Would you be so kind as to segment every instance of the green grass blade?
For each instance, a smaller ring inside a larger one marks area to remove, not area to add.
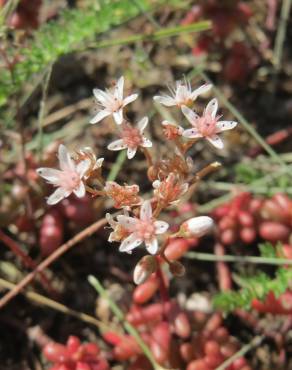
[[[128,322],[127,322],[123,313],[120,309],[109,296],[107,292],[97,278],[91,275],[87,278],[89,282],[93,287],[100,295],[102,297],[107,301],[113,313],[120,321],[123,325],[125,329],[137,342],[141,348],[145,355],[151,363],[154,369],[155,370],[166,370],[157,363],[154,358],[150,350],[146,344],[141,337],[137,330]]]

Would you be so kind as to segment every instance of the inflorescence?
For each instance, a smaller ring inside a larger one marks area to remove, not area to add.
[[[91,148],[86,147],[71,155],[63,144],[59,145],[58,153],[60,170],[49,168],[38,168],[36,172],[49,183],[57,188],[46,201],[50,205],[56,204],[74,193],[76,197],[83,198],[87,192],[95,196],[103,196],[109,198],[113,201],[113,207],[120,210],[119,214],[112,215],[107,213],[106,217],[110,226],[114,230],[110,233],[109,242],[120,242],[119,251],[131,253],[133,249],[145,245],[147,251],[154,260],[159,257],[171,266],[164,252],[171,238],[181,238],[200,237],[209,232],[213,227],[213,220],[206,216],[194,217],[183,222],[179,229],[174,231],[173,226],[163,220],[158,219],[162,211],[181,200],[186,193],[194,190],[194,184],[204,176],[213,171],[220,165],[216,161],[194,174],[192,159],[186,153],[199,139],[204,138],[219,150],[225,146],[219,134],[223,131],[232,129],[238,124],[233,121],[224,121],[217,115],[218,103],[216,97],[209,102],[201,115],[192,110],[194,103],[200,95],[208,92],[213,87],[209,84],[204,84],[193,91],[188,81],[177,81],[175,87],[170,89],[171,95],[154,96],[154,101],[169,107],[176,107],[180,109],[191,128],[185,128],[175,122],[162,121],[162,126],[165,140],[172,142],[175,146],[175,150],[169,154],[168,158],[155,160],[151,151],[152,141],[143,134],[149,121],[148,117],[142,117],[135,126],[128,120],[125,112],[126,106],[138,98],[138,94],[132,94],[124,97],[124,77],[120,77],[112,87],[106,90],[94,89],[93,92],[98,104],[98,112],[90,121],[91,125],[97,123],[107,117],[113,117],[120,138],[109,144],[107,148],[114,151],[127,149],[127,158],[131,160],[139,149],[144,154],[148,165],[147,175],[153,186],[152,198],[144,199],[139,193],[139,184],[119,184],[113,181],[106,181],[102,175],[103,158],[97,159]],[[145,269],[143,276],[150,276],[156,263],[137,264]],[[91,186],[92,179],[98,180],[99,188]]]

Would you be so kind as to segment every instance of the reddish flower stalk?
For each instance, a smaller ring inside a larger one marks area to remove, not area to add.
[[[216,264],[217,269],[218,279],[219,286],[221,291],[226,291],[232,289],[232,284],[231,273],[228,264],[224,262],[220,261],[219,260]],[[216,256],[224,256],[225,252],[224,247],[221,243],[216,243],[214,249]]]
[[[47,268],[71,248],[84,239],[88,237],[105,225],[107,219],[100,219],[83,230],[77,234],[72,238],[62,245],[50,255],[46,258],[38,265],[28,274],[11,290],[4,295],[0,300],[0,309],[5,306],[8,302],[21,292],[24,288],[32,282],[37,274],[43,273],[43,270]]]
[[[0,240],[18,257],[19,257],[24,265],[25,266],[31,269],[34,269],[37,265],[35,261],[29,256],[24,252],[22,250],[15,241],[8,236],[0,229]],[[52,287],[50,282],[46,276],[42,271],[40,274],[40,281],[45,289],[52,295],[56,295],[56,290]]]
[[[165,303],[169,302],[170,298],[169,295],[168,288],[165,281],[165,277],[162,270],[159,261],[156,272],[156,275],[159,281],[159,289],[162,302]]]
[[[271,146],[275,146],[280,144],[284,141],[289,139],[291,137],[292,133],[292,128],[288,128],[284,129],[281,129],[270,135],[265,138],[266,143],[270,145]],[[261,146],[255,146],[250,149],[248,155],[253,158],[258,156],[258,155],[262,153],[262,149],[263,150]]]

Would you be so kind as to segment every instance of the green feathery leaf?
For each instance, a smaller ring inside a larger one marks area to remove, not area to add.
[[[32,75],[43,71],[46,66],[55,61],[63,55],[79,50],[86,42],[90,42],[95,35],[103,33],[118,25],[123,23],[136,16],[141,12],[132,0],[108,0],[102,2],[102,5],[98,10],[96,6],[83,9],[66,9],[59,14],[58,19],[45,24],[38,30],[34,32],[32,40],[25,47],[15,50],[13,54],[21,56],[21,60],[15,64],[13,71],[13,82],[9,70],[2,68],[0,74],[0,106],[6,103],[8,97],[22,87],[23,84],[31,79]],[[164,2],[161,0],[141,0],[140,2],[143,9],[148,10],[155,6]]]
[[[283,268],[279,268],[276,273],[274,279],[262,272],[253,277],[243,278],[237,279],[240,284],[245,286],[238,291],[230,291],[221,293],[215,296],[213,300],[214,306],[226,312],[230,312],[237,308],[250,309],[252,300],[256,298],[263,301],[269,292],[273,292],[277,297],[286,291],[292,279],[292,269]]]
[[[248,277],[240,277],[234,274],[234,279],[241,289],[238,291],[229,291],[220,293],[215,296],[213,300],[214,306],[226,312],[230,312],[237,308],[250,309],[253,298],[263,301],[269,292],[273,292],[277,297],[286,291],[291,283],[292,277],[292,269],[281,267],[277,269],[274,279],[261,271],[256,276]],[[275,246],[267,242],[259,245],[260,253],[263,258],[283,258],[282,246],[280,242]]]

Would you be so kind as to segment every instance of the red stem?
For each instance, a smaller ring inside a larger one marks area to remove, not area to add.
[[[28,274],[16,285],[1,298],[0,299],[0,309],[2,308],[16,296],[26,287],[31,283],[32,283],[36,275],[41,273],[53,263],[61,256],[82,240],[91,235],[98,230],[107,223],[106,219],[104,218],[97,221],[86,228],[77,234],[72,238],[68,241],[62,245],[50,255],[46,258],[38,265],[35,268],[35,269]]]
[[[37,265],[37,263],[21,249],[17,243],[12,239],[8,236],[0,229],[0,239],[14,254],[20,258],[22,262],[27,268],[34,269]],[[43,272],[41,272],[40,275],[40,280],[44,288],[50,292],[51,294],[56,295],[56,290],[52,287],[50,282]]]
[[[232,289],[232,284],[231,273],[228,264],[224,262],[220,261],[219,260],[216,264],[218,278],[219,286],[220,290],[224,292],[225,291]],[[221,257],[219,256],[224,256],[225,252],[225,249],[223,245],[219,243],[216,243],[214,249],[215,255]]]
[[[159,289],[162,302],[165,303],[169,302],[170,298],[169,295],[168,288],[165,281],[165,277],[161,268],[160,261],[159,259],[158,262],[158,266],[156,271],[156,275],[159,282]]]

